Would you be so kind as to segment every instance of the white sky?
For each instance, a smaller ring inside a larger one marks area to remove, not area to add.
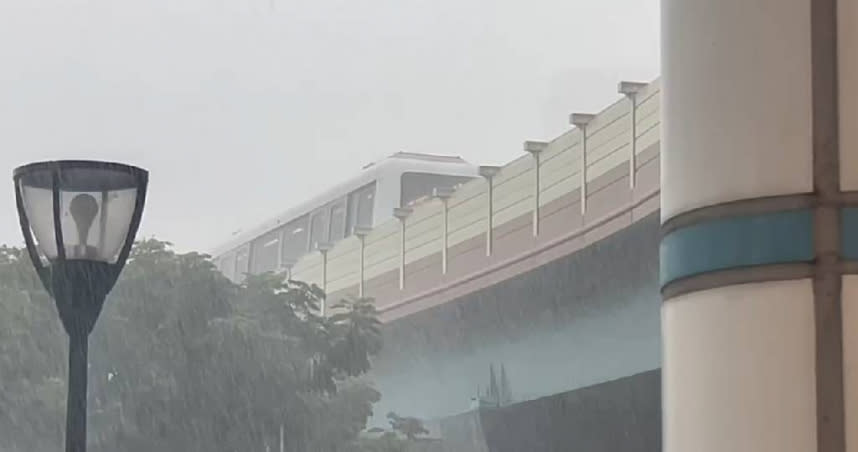
[[[20,244],[11,180],[12,168],[31,161],[72,158],[115,160],[150,169],[150,190],[140,234],[173,241],[180,250],[210,250],[239,228],[248,228],[355,173],[366,163],[400,150],[460,155],[477,164],[501,164],[519,156],[525,139],[550,139],[568,129],[568,113],[599,110],[618,98],[615,84],[622,79],[649,81],[659,74],[659,0],[66,0],[0,0],[0,243]]]

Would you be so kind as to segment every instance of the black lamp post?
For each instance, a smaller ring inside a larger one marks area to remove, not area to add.
[[[86,417],[88,337],[100,313],[106,296],[115,283],[127,259],[139,225],[145,201],[148,173],[140,168],[114,163],[87,161],[53,161],[26,165],[16,169],[13,176],[17,206],[22,231],[29,255],[44,286],[54,299],[64,328],[69,337],[69,363],[66,438],[66,452],[86,452]]]

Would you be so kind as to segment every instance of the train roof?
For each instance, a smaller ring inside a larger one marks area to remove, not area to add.
[[[211,254],[216,258],[258,237],[335,200],[339,199],[360,188],[384,176],[395,175],[411,171],[457,175],[476,175],[476,166],[457,156],[441,155],[405,152],[397,152],[379,161],[370,163],[364,166],[358,174],[311,198],[252,228],[245,231],[239,230],[225,243],[213,249]]]

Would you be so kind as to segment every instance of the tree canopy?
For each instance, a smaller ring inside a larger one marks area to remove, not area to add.
[[[146,240],[136,243],[123,274],[107,300],[100,319],[90,339],[89,441],[91,451],[196,451],[277,450],[282,427],[287,451],[335,451],[353,447],[381,395],[364,379],[372,358],[382,348],[380,325],[371,299],[337,301],[329,317],[318,316],[318,307],[325,295],[319,288],[273,274],[253,275],[237,286],[218,273],[207,255],[195,253],[179,254],[166,241]],[[66,339],[52,302],[40,284],[26,255],[16,248],[2,247],[0,251],[0,375],[5,383],[0,391],[0,448],[11,450],[59,450],[64,423]]]

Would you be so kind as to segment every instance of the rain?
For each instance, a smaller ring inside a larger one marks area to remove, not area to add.
[[[46,451],[89,452],[422,452],[661,451],[661,334],[659,270],[660,49],[658,0],[419,1],[159,0],[144,2],[0,0],[0,169],[8,178],[0,200],[0,452]]]

